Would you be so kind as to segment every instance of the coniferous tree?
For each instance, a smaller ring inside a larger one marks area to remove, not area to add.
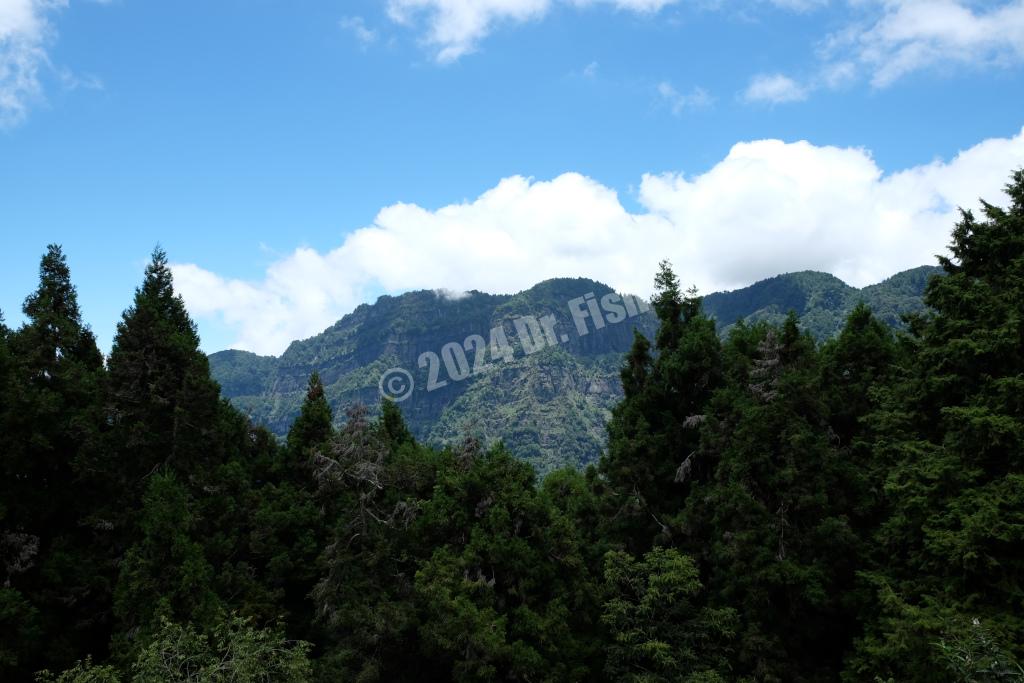
[[[333,413],[327,401],[319,373],[314,371],[309,378],[306,396],[298,416],[289,429],[286,441],[289,459],[294,463],[303,464],[309,459],[311,450],[322,446],[327,443],[333,434]]]
[[[138,494],[145,486],[145,478],[158,467],[166,465],[179,472],[194,476],[221,455],[213,451],[218,423],[219,389],[209,376],[208,359],[199,349],[199,339],[194,322],[189,317],[182,298],[174,293],[172,275],[165,252],[158,247],[153,253],[151,263],[147,266],[143,283],[136,291],[134,301],[118,324],[108,364],[110,377],[110,408],[116,443],[123,448],[116,467],[122,474],[126,491]]]
[[[44,637],[28,643],[19,660],[41,663],[67,663],[84,647],[102,646],[105,620],[102,609],[106,569],[91,550],[95,533],[103,534],[88,521],[91,492],[79,484],[98,448],[103,419],[99,397],[104,365],[91,330],[82,322],[77,297],[65,256],[59,246],[50,244],[39,265],[39,286],[22,307],[27,322],[13,334],[5,331],[0,370],[5,376],[0,411],[0,539],[6,567],[5,585],[17,620],[26,620],[14,629],[21,634],[38,633]]]
[[[275,595],[279,616],[284,619],[289,635],[299,638],[313,639],[314,604],[310,595],[318,577],[317,558],[326,543],[325,520],[316,501],[312,459],[317,450],[325,447],[333,435],[333,418],[318,372],[309,377],[307,393],[299,415],[288,432],[285,448],[273,449],[276,454],[274,461],[266,471],[258,473],[262,483],[253,489],[251,506],[254,510],[250,545],[261,569],[262,580]]]
[[[910,334],[895,336],[861,304],[838,336],[819,349],[791,315],[784,325],[738,322],[723,345],[694,292],[684,292],[667,262],[660,267],[653,304],[661,324],[653,344],[638,333],[620,374],[625,395],[609,426],[609,450],[597,468],[555,471],[539,482],[529,465],[472,438],[442,451],[416,442],[395,403],[384,401],[378,421],[356,406],[337,432],[319,375],[311,375],[304,405],[284,444],[221,400],[162,251],[157,250],[116,337],[109,373],[82,318],[63,254],[53,246],[42,260],[39,289],[25,301],[26,324],[0,332],[0,680],[25,680],[39,667],[68,670],[38,679],[75,683],[174,680],[430,680],[833,681],[890,680],[931,682],[1021,680],[1024,636],[1024,471],[1024,172],[1016,172],[1007,210],[985,204],[983,220],[964,212],[941,276],[928,284],[929,314],[910,321]]]
[[[636,683],[712,683],[729,680],[731,642],[738,623],[733,609],[713,609],[702,605],[698,597],[702,589],[698,571],[691,560],[674,549],[656,548],[637,560],[622,552],[609,552],[603,565],[608,600],[603,605],[603,620],[610,630],[606,670],[609,680]]]
[[[400,410],[393,400],[381,399],[381,415],[380,419],[381,425],[391,446],[396,449],[414,442],[414,438],[405,422]]]
[[[873,315],[869,307],[861,301],[852,311],[838,337],[826,343],[822,349],[822,384],[830,416],[830,424],[841,445],[852,446],[856,440],[866,434],[862,419],[875,409],[877,398],[873,393],[889,384],[896,372],[896,364],[900,360],[899,351],[892,330]]]
[[[415,522],[416,538],[425,544],[419,553],[425,558],[415,575],[415,591],[420,612],[418,632],[426,658],[436,662],[445,679],[457,681],[511,680],[586,680],[598,673],[593,667],[600,659],[587,635],[593,615],[587,601],[593,598],[592,582],[582,568],[580,540],[570,526],[535,488],[533,470],[510,456],[500,444],[489,451],[447,460],[438,476],[438,482]]]
[[[655,544],[670,543],[678,530],[673,530],[670,517],[682,507],[687,489],[693,479],[704,475],[708,467],[702,462],[694,463],[691,457],[698,445],[699,431],[691,428],[704,412],[704,407],[721,378],[720,345],[713,322],[702,313],[700,299],[693,290],[684,295],[680,290],[678,280],[667,261],[662,263],[655,282],[657,290],[652,303],[660,321],[656,340],[657,358],[651,358],[647,341],[638,332],[621,374],[626,397],[614,410],[608,429],[609,436],[608,453],[599,464],[604,486],[603,493],[613,525],[609,532],[634,552],[643,552]],[[681,467],[689,468],[690,478],[679,481],[677,475]]]
[[[743,383],[721,389],[712,401],[697,457],[718,461],[712,479],[692,489],[681,523],[705,549],[698,553],[707,571],[712,604],[737,609],[740,624],[735,671],[765,681],[798,681],[829,680],[849,643],[853,627],[844,610],[844,596],[852,583],[854,569],[849,560],[858,543],[848,522],[850,502],[846,498],[851,469],[840,457],[828,430],[827,413],[818,382],[817,357],[813,340],[798,330],[792,314],[782,329],[762,328],[763,337]]]
[[[327,633],[327,654],[321,665],[323,678],[357,678],[361,680],[406,680],[416,676],[403,649],[415,624],[415,611],[412,599],[412,581],[415,567],[404,547],[409,526],[418,513],[418,504],[395,466],[384,428],[369,421],[365,406],[353,406],[348,410],[346,423],[330,442],[314,454],[314,474],[318,488],[317,495],[329,524],[328,539],[321,561],[322,574],[313,591],[318,619]]]
[[[935,314],[915,322],[911,367],[889,394],[874,420],[876,458],[889,464],[885,487],[889,513],[875,538],[879,551],[875,567],[868,575],[876,591],[876,612],[847,670],[852,679],[868,671],[914,681],[953,680],[930,664],[937,658],[936,643],[940,638],[972,642],[981,628],[1013,657],[1024,658],[1024,558],[1024,409],[1024,314],[1024,171],[1016,171],[1006,189],[1011,203],[1006,210],[984,202],[982,221],[965,210],[953,232],[950,258],[939,258],[946,275],[930,280],[924,298]]]
[[[252,467],[262,459],[274,457],[274,448],[246,420],[219,398],[219,388],[209,375],[208,359],[199,349],[199,337],[180,296],[176,295],[166,254],[157,247],[132,304],[118,325],[109,361],[108,406],[111,424],[106,476],[115,486],[108,513],[117,526],[119,545],[114,551],[126,559],[121,563],[115,605],[119,628],[116,635],[121,657],[132,657],[146,635],[158,628],[161,617],[187,621],[193,617],[198,628],[211,628],[218,604],[262,615],[272,608],[266,586],[254,579],[256,561],[251,550],[252,515],[243,503],[252,495]],[[166,531],[174,545],[164,548],[154,535]],[[165,562],[186,563],[169,572]]]
[[[214,569],[206,558],[202,544],[195,538],[199,519],[186,489],[171,472],[158,472],[149,478],[139,522],[141,537],[129,550],[123,562],[115,596],[115,611],[121,619],[121,639],[116,642],[116,648],[122,655],[135,652],[137,647],[132,641],[144,643],[156,631],[161,620],[188,621],[202,628],[213,626],[223,606],[213,589]]]

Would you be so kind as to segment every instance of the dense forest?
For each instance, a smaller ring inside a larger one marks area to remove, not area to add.
[[[538,474],[502,446],[485,447],[471,436],[441,451],[416,442],[396,405],[384,402],[378,419],[354,404],[337,425],[318,374],[309,377],[305,400],[283,443],[222,399],[162,251],[156,250],[105,360],[81,317],[65,256],[53,245],[41,260],[39,288],[24,301],[25,322],[17,331],[0,326],[0,469],[0,679],[98,683],[118,681],[797,681],[1024,681],[1024,292],[1024,170],[1007,185],[1009,207],[984,204],[983,216],[963,212],[924,298],[930,309],[895,332],[863,304],[852,311],[839,335],[822,344],[790,318],[734,325],[723,341],[695,293],[684,291],[667,262],[657,274],[652,305],[660,324],[651,340],[637,332],[620,372],[624,397],[612,412],[607,450],[595,466]]]

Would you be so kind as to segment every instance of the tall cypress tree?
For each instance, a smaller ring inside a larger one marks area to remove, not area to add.
[[[652,303],[660,321],[656,341],[657,356],[652,359],[648,342],[638,332],[621,373],[626,398],[614,409],[608,429],[609,439],[608,452],[599,465],[605,487],[603,492],[613,527],[611,533],[630,549],[638,553],[646,551],[651,545],[669,543],[677,533],[669,518],[682,507],[686,491],[692,480],[678,480],[677,474],[684,463],[693,464],[691,457],[697,447],[699,432],[692,428],[721,378],[720,345],[713,322],[702,313],[700,299],[693,290],[682,294],[676,276],[667,262],[663,262],[655,280],[656,292]]]
[[[77,296],[62,249],[50,244],[40,263],[38,289],[26,299],[23,309],[27,322],[11,335],[4,327],[0,360],[4,399],[0,400],[0,511],[7,578],[4,583],[21,594],[37,618],[46,647],[36,651],[42,659],[35,662],[69,662],[81,648],[104,641],[96,601],[103,594],[103,568],[95,565],[93,533],[103,533],[88,522],[90,492],[78,490],[77,483],[96,452],[103,423],[99,390],[103,379],[103,362],[92,332],[82,321]]]
[[[299,414],[289,429],[286,440],[289,459],[295,463],[304,463],[310,458],[311,450],[323,446],[333,437],[333,412],[326,398],[324,388],[318,372],[314,371],[309,377],[306,396]]]
[[[692,533],[693,550],[702,561],[713,605],[737,609],[740,624],[735,673],[766,681],[830,680],[851,638],[853,626],[845,612],[845,595],[854,580],[851,553],[858,545],[848,521],[850,502],[846,497],[852,469],[840,458],[827,424],[827,411],[819,385],[817,356],[813,339],[799,331],[793,314],[781,329],[760,327],[761,340],[744,376],[716,393],[702,430],[701,444],[696,456],[717,463],[710,479],[697,484],[691,492],[681,523]],[[748,327],[738,333],[745,338]]]
[[[123,456],[117,464],[128,490],[138,495],[143,486],[143,479],[161,464],[192,476],[219,455],[213,451],[220,391],[209,375],[208,359],[199,349],[199,339],[194,322],[189,317],[182,298],[174,293],[172,275],[165,252],[158,247],[154,251],[142,284],[136,291],[134,301],[118,324],[108,365],[110,377],[110,408],[118,445],[124,446]]]
[[[156,627],[155,620],[164,615],[186,620],[194,601],[207,594],[232,595],[240,603],[253,584],[244,577],[252,572],[245,553],[246,512],[240,506],[249,486],[247,466],[242,457],[253,445],[247,423],[220,401],[218,385],[210,378],[207,358],[199,349],[199,336],[180,296],[175,294],[165,251],[156,248],[142,282],[117,328],[109,361],[108,410],[112,421],[107,476],[116,486],[109,513],[118,528],[118,553],[126,555],[118,578],[116,607],[122,656],[129,655],[141,642],[124,634],[143,635]],[[161,546],[160,530],[173,531],[169,547]],[[211,609],[204,609],[200,626],[212,624]],[[177,523],[169,518],[185,514]]]
[[[251,506],[254,510],[252,540],[252,549],[261,567],[262,580],[275,594],[277,604],[283,612],[289,634],[294,637],[315,638],[311,630],[315,615],[310,594],[317,580],[317,558],[326,541],[325,520],[314,497],[316,487],[313,477],[312,457],[333,437],[333,416],[318,373],[313,372],[308,381],[307,394],[299,414],[288,433],[285,448],[279,449],[274,466],[260,476],[264,483],[253,490]]]
[[[849,668],[852,678],[869,671],[906,680],[946,680],[946,674],[933,664],[939,656],[935,643],[948,639],[971,643],[982,633],[1013,656],[1024,658],[1024,487],[1024,201],[1024,171],[1016,171],[1006,189],[1011,203],[1006,210],[984,202],[982,220],[965,210],[952,234],[951,257],[939,258],[946,275],[930,280],[924,298],[935,314],[914,323],[913,364],[875,419],[876,457],[891,465],[885,488],[889,513],[877,536],[879,555],[871,578],[877,592],[876,613]]]

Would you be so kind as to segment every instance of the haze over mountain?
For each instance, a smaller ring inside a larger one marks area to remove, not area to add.
[[[565,464],[580,465],[596,460],[605,444],[605,426],[613,406],[623,397],[618,371],[636,329],[650,338],[657,327],[653,313],[623,305],[609,286],[587,279],[550,279],[515,295],[494,295],[475,291],[459,296],[427,290],[382,297],[373,305],[362,305],[317,336],[293,342],[279,358],[234,349],[210,355],[211,372],[233,404],[281,436],[299,413],[310,373],[319,371],[337,420],[343,420],[343,405],[359,401],[375,409],[380,401],[381,377],[392,368],[407,371],[416,385],[399,405],[416,437],[437,444],[450,443],[470,434],[486,440],[502,439],[511,451],[543,472]],[[737,290],[706,295],[703,305],[724,335],[737,320],[780,322],[792,309],[802,326],[820,340],[836,335],[853,306],[864,300],[883,321],[898,328],[903,314],[923,311],[922,295],[927,279],[941,269],[925,265],[893,276],[880,283],[857,290],[830,274],[809,271],[780,275]],[[390,375],[397,398],[405,391],[404,373]],[[538,322],[530,335],[522,317],[531,317]],[[495,333],[501,328],[509,348]]]

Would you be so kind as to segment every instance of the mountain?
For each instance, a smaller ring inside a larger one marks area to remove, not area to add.
[[[763,320],[780,324],[792,309],[800,318],[801,326],[822,341],[837,334],[841,330],[850,311],[862,300],[869,305],[877,317],[891,326],[898,328],[902,326],[901,315],[923,311],[922,295],[929,276],[944,272],[938,266],[922,266],[901,272],[877,284],[858,289],[827,273],[807,271],[776,276],[738,290],[710,294],[703,298],[704,310],[718,321],[719,330],[724,333],[740,318],[750,322]]]
[[[618,373],[622,357],[631,345],[634,328],[651,337],[657,321],[644,302],[589,279],[551,279],[515,295],[494,295],[473,291],[458,296],[427,290],[380,297],[376,303],[362,305],[317,336],[292,343],[280,357],[268,357],[234,349],[210,355],[211,370],[230,402],[279,435],[285,434],[301,405],[309,373],[319,371],[338,421],[344,421],[344,406],[355,401],[376,407],[383,389],[402,399],[399,406],[416,436],[429,442],[450,443],[470,434],[485,440],[502,438],[512,451],[542,472],[567,464],[580,466],[596,459],[605,443],[605,423],[622,394]],[[793,309],[804,327],[821,340],[835,335],[856,303],[863,300],[886,322],[899,327],[901,314],[923,311],[921,296],[928,277],[941,269],[925,266],[901,273],[879,284],[857,289],[828,274],[808,271],[777,276],[738,290],[705,296],[704,309],[717,320],[722,335],[739,319],[780,321]],[[404,397],[410,377],[415,387]]]

